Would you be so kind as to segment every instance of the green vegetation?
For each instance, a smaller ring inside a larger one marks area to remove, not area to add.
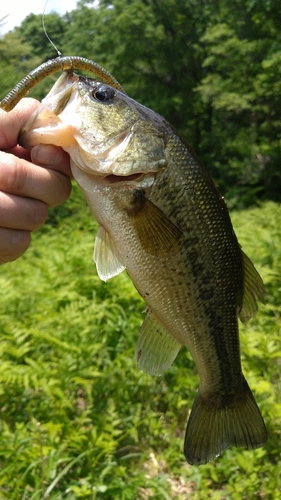
[[[241,353],[244,371],[265,419],[269,434],[268,445],[253,452],[232,448],[211,463],[197,468],[186,464],[182,451],[186,420],[198,388],[198,379],[192,358],[185,348],[171,367],[161,379],[151,377],[137,370],[133,357],[138,330],[143,318],[144,305],[125,273],[104,284],[98,279],[92,259],[94,237],[97,227],[77,187],[65,205],[51,211],[47,224],[33,236],[32,246],[22,258],[0,268],[0,500],[118,499],[123,500],[170,499],[279,500],[281,493],[281,378],[281,209],[279,205],[281,185],[280,162],[280,66],[281,57],[280,2],[276,0],[212,0],[111,0],[89,1],[81,0],[76,10],[63,17],[51,13],[45,20],[49,34],[64,54],[90,57],[113,73],[131,96],[165,116],[193,146],[219,185],[233,211],[232,219],[241,244],[262,275],[267,289],[266,305],[261,305],[258,315],[246,325],[241,325]],[[41,62],[55,55],[41,28],[41,16],[29,15],[21,26],[0,39],[0,93],[3,97],[19,79]],[[33,95],[41,98],[52,84],[50,79],[36,88]]]
[[[213,462],[204,466],[194,467],[186,464],[182,451],[186,420],[198,387],[198,380],[192,359],[186,349],[182,350],[170,370],[161,378],[151,377],[137,370],[133,359],[135,343],[142,318],[144,305],[125,273],[103,284],[98,278],[91,258],[96,225],[75,185],[72,197],[62,208],[53,210],[46,227],[34,235],[32,246],[22,258],[1,268],[0,345],[1,366],[0,379],[0,498],[5,500],[42,499],[159,499],[252,499],[261,498],[279,499],[281,490],[280,467],[281,390],[280,377],[281,349],[280,305],[281,299],[281,247],[280,208],[271,201],[251,210],[233,213],[233,220],[243,247],[254,261],[265,280],[268,293],[265,307],[261,306],[257,317],[241,328],[241,347],[244,370],[263,414],[269,431],[269,441],[266,447],[253,451],[230,449]]]

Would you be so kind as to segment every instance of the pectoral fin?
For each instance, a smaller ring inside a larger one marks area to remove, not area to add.
[[[152,375],[160,376],[169,368],[180,350],[181,346],[155,319],[152,314],[148,312],[144,321],[141,327],[135,353],[136,363],[140,369]]]
[[[257,300],[258,298],[264,304],[264,299],[265,289],[261,278],[259,274],[251,261],[244,252],[242,252],[244,269],[244,292],[243,303],[242,308],[239,314],[239,317],[242,322],[245,322],[256,314],[258,309]]]
[[[177,252],[180,248],[182,244],[183,234],[181,230],[166,216],[162,210],[158,208],[155,204],[145,197],[145,196],[141,191],[135,190],[132,206],[125,208],[130,218],[141,245],[146,252],[157,257],[164,257]]]
[[[95,240],[94,253],[94,259],[97,268],[97,272],[101,280],[106,281],[122,272],[125,268],[125,266],[122,257],[116,248],[110,236],[102,226],[100,226]]]

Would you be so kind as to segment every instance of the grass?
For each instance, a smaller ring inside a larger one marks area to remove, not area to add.
[[[241,352],[244,371],[266,421],[270,439],[264,448],[248,451],[233,448],[211,463],[194,468],[185,462],[182,451],[186,420],[198,387],[198,379],[192,358],[186,350],[182,350],[170,370],[161,378],[151,377],[137,370],[133,357],[138,330],[143,318],[144,305],[125,273],[104,284],[98,279],[92,259],[94,237],[97,226],[76,187],[73,196],[63,207],[53,210],[44,229],[34,235],[31,248],[20,260],[0,267],[0,323],[1,331],[0,354],[0,500],[83,499],[199,499],[279,499],[281,492],[280,470],[281,386],[280,377],[281,355],[281,226],[281,208],[275,203],[266,203],[259,207],[232,214],[233,222],[243,248],[253,260],[264,279],[267,290],[266,304],[261,306],[257,317],[241,328]]]

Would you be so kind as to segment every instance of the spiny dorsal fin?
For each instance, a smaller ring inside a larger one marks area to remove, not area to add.
[[[110,236],[102,226],[100,226],[97,233],[95,241],[94,252],[94,260],[96,264],[98,276],[99,276],[101,280],[106,281],[122,272],[125,268],[125,266],[122,257],[116,248]]]
[[[131,220],[141,245],[146,252],[157,257],[165,257],[177,252],[181,246],[183,235],[181,230],[165,215],[163,211],[152,202],[146,198],[142,191],[135,190],[132,206],[125,208]]]
[[[257,298],[264,304],[264,298],[265,290],[262,279],[251,261],[243,251],[242,252],[244,272],[244,292],[242,308],[239,314],[239,317],[242,322],[246,322],[246,321],[255,315],[258,309]]]
[[[160,376],[169,368],[180,350],[181,346],[157,321],[150,312],[148,312],[142,325],[140,330],[135,352],[136,363],[140,369],[152,375]]]

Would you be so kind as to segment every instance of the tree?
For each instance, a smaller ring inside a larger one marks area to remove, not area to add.
[[[30,68],[35,67],[39,64],[40,60],[33,53],[31,44],[22,40],[18,35],[16,31],[10,31],[2,38],[0,38],[0,65],[1,97],[4,97],[18,81],[30,71]]]

